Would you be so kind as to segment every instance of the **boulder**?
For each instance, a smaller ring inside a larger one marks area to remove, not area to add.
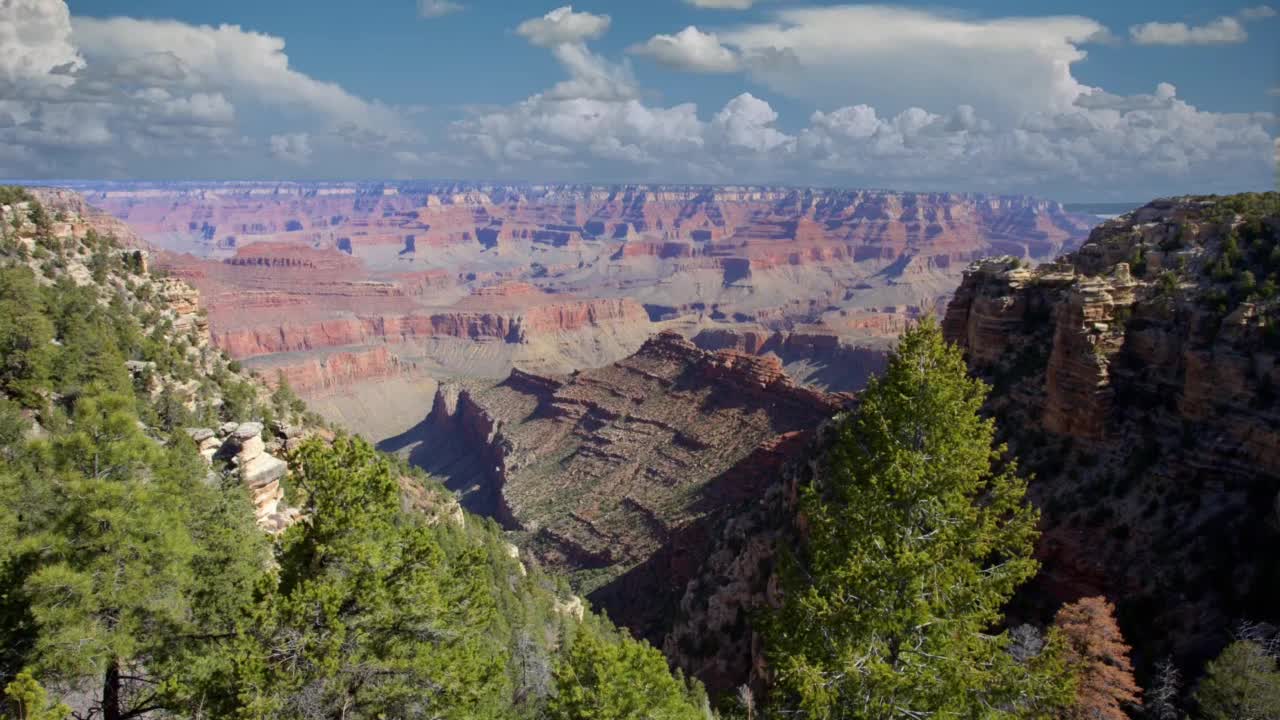
[[[200,428],[196,429],[188,429],[187,433],[198,445],[202,445],[207,440],[216,438],[216,434],[214,430],[206,428]]]
[[[234,462],[241,467],[266,453],[265,444],[260,436],[251,436],[250,438],[240,441],[239,449]]]
[[[252,490],[268,485],[284,477],[288,468],[287,463],[271,455],[261,454],[240,465],[241,476],[246,485]]]
[[[246,422],[238,425],[235,429],[232,434],[235,438],[242,441],[254,437],[260,437],[263,431],[263,424],[259,422]]]

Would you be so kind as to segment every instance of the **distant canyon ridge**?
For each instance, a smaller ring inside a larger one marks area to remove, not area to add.
[[[549,377],[622,361],[663,330],[677,333],[703,349],[776,356],[791,379],[822,391],[855,391],[883,361],[883,351],[909,320],[944,308],[968,262],[995,254],[1044,261],[1079,246],[1097,219],[1049,201],[1020,196],[756,187],[593,186],[414,183],[78,183],[87,202],[121,219],[158,251],[155,264],[199,288],[215,344],[271,380],[282,374],[319,412],[357,432],[412,453],[440,382],[492,387],[517,369]]]

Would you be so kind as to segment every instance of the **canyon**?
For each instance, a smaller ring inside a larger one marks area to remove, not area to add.
[[[851,393],[828,393],[799,385],[785,373],[780,359],[732,350],[704,351],[673,331],[662,331],[626,360],[564,376],[537,375],[518,370],[497,384],[451,383],[441,386],[420,433],[402,440],[412,443],[409,457],[458,492],[468,509],[498,518],[539,563],[567,574],[577,589],[634,631],[660,641],[682,588],[705,559],[714,527],[760,494],[811,439],[813,428],[853,402]],[[384,449],[403,450],[401,444],[384,445]]]
[[[98,223],[137,222],[150,235],[125,244],[153,247],[144,260],[175,276],[157,283],[185,323],[269,382],[286,381],[327,417],[366,435],[443,481],[468,509],[498,519],[525,562],[567,575],[574,589],[719,693],[767,675],[752,614],[778,601],[774,563],[778,545],[796,540],[795,492],[825,471],[823,456],[867,377],[881,369],[892,340],[914,317],[942,315],[944,333],[993,389],[986,407],[1031,480],[1028,492],[1042,512],[1041,572],[1010,608],[1010,620],[1042,624],[1061,603],[1100,594],[1118,599],[1120,624],[1142,669],[1168,654],[1191,667],[1220,650],[1231,625],[1243,619],[1274,623],[1276,562],[1249,549],[1274,545],[1280,525],[1280,420],[1276,290],[1280,227],[1273,196],[1159,200],[1086,232],[1088,220],[1032,200],[853,192],[471,187],[452,193],[280,184],[267,194],[258,186],[103,189],[89,198],[115,214]],[[915,218],[938,218],[943,231],[912,235]],[[267,481],[263,507],[276,508],[281,498]]]
[[[154,246],[154,265],[200,289],[214,343],[273,383],[283,377],[326,416],[380,442],[410,430],[424,418],[439,382],[465,378],[501,381],[514,369],[552,375],[603,366],[634,354],[651,335],[670,329],[706,348],[776,356],[791,376],[826,391],[856,390],[883,363],[884,351],[910,319],[940,312],[969,261],[998,253],[1044,261],[1078,245],[1096,218],[1067,211],[1057,203],[1025,197],[806,188],[459,184],[455,183],[74,183],[85,198]]]

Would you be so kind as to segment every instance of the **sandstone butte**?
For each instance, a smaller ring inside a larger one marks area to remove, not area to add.
[[[634,353],[649,335],[670,328],[707,346],[734,346],[723,333],[780,338],[770,348],[799,380],[830,389],[856,389],[879,361],[879,353],[912,317],[940,311],[968,261],[997,253],[1046,260],[1082,241],[1094,218],[1070,214],[1056,203],[1024,197],[756,187],[594,186],[453,184],[238,183],[114,184],[82,185],[90,203],[107,210],[160,249],[154,263],[200,289],[215,344],[272,379],[279,372],[336,419],[368,418],[377,410],[391,419],[365,429],[377,440],[413,426],[431,397],[422,378],[505,377],[512,368],[554,374],[606,365]],[[405,398],[380,409],[367,406],[371,384],[393,388],[372,393]]]
[[[806,445],[815,426],[853,401],[849,394],[831,394],[800,386],[787,376],[776,356],[759,357],[733,350],[703,351],[674,332],[663,332],[646,342],[636,354],[609,365],[564,376],[543,376],[517,371],[495,386],[441,386],[411,456],[459,490],[470,508],[499,518],[540,563],[569,573],[576,585],[613,618],[638,632],[661,640],[684,585],[707,557],[715,526],[773,482],[781,466]]]

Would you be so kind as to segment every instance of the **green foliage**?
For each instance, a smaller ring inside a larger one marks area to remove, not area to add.
[[[5,678],[26,667],[63,688],[97,682],[96,712],[118,717],[150,708],[178,711],[190,705],[202,675],[209,675],[210,637],[233,626],[230,620],[250,604],[252,581],[263,573],[265,548],[258,530],[234,519],[253,517],[243,490],[228,495],[203,483],[205,470],[188,439],[184,445],[175,438],[164,448],[140,432],[130,397],[107,394],[80,397],[65,429],[56,431],[52,440],[13,451],[12,476],[0,483],[16,511],[5,524],[17,541],[6,543],[2,566],[6,592],[0,605],[5,653],[0,671]]]
[[[959,349],[944,343],[937,321],[925,320],[902,336],[883,376],[870,382],[854,415],[843,423],[821,479],[801,490],[800,507],[808,533],[804,545],[783,555],[784,607],[766,620],[766,649],[778,681],[776,704],[780,710],[814,718],[1034,717],[1068,697],[1069,684],[1052,652],[1032,666],[1018,663],[1005,651],[1009,638],[992,630],[1002,621],[1001,608],[1018,586],[1036,573],[1036,563],[1031,557],[1038,513],[1024,502],[1025,485],[1012,466],[999,466],[1005,448],[993,446],[995,424],[977,414],[987,392],[982,382],[969,378]]]
[[[38,407],[44,404],[42,389],[47,388],[53,355],[53,328],[46,314],[43,299],[32,273],[25,267],[0,267],[0,389],[27,407]]]
[[[52,227],[52,219],[42,204],[31,198],[28,208],[28,219],[36,226],[38,236],[47,236]]]
[[[33,198],[26,188],[19,186],[6,186],[0,185],[0,205],[12,205],[33,200]]]
[[[492,685],[504,676],[505,658],[485,635],[494,613],[493,601],[473,570],[482,558],[474,552],[447,558],[429,527],[399,509],[399,487],[391,465],[362,440],[342,438],[331,448],[313,440],[296,454],[312,520],[293,526],[285,535],[277,589],[266,596],[256,612],[251,631],[239,647],[238,682],[243,714],[330,718],[335,707],[347,718],[498,716]]]
[[[1200,708],[1200,716],[1207,720],[1271,720],[1280,716],[1280,672],[1275,659],[1258,643],[1247,640],[1239,640],[1228,645],[1218,657],[1209,663],[1206,674],[1195,693],[1195,699]]]
[[[1145,276],[1147,268],[1146,249],[1140,246],[1134,249],[1129,261],[1131,273],[1136,277],[1140,278]]]
[[[292,390],[283,372],[278,370],[276,386],[271,396],[271,406],[279,418],[287,422],[292,416],[300,414],[306,411],[306,405]]]
[[[1170,270],[1166,270],[1160,274],[1157,280],[1157,289],[1160,294],[1164,296],[1170,296],[1176,292],[1180,283],[1180,279],[1176,273]]]
[[[29,671],[24,671],[5,687],[5,693],[14,708],[15,720],[61,720],[69,715],[71,711],[66,705],[49,701],[46,691]]]
[[[701,720],[707,716],[705,697],[669,672],[665,658],[656,649],[632,639],[623,632],[612,638],[607,636],[617,633],[608,627],[583,627],[570,650],[555,669],[556,693],[548,703],[548,717],[553,720]]]

